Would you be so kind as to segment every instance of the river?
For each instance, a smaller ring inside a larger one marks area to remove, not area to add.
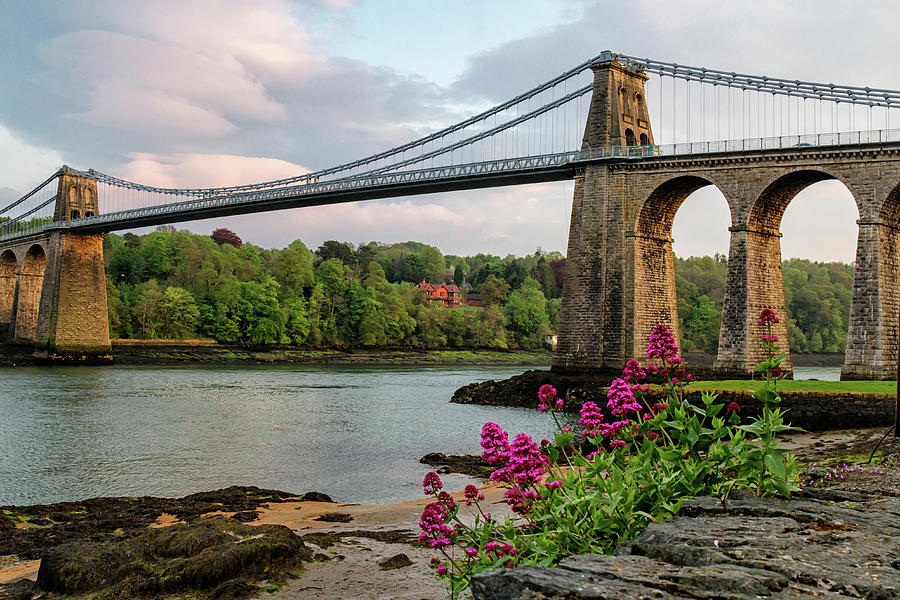
[[[0,505],[47,503],[99,496],[177,496],[239,484],[298,492],[321,491],[342,502],[385,503],[421,497],[421,477],[431,468],[418,462],[427,452],[478,453],[482,423],[494,420],[513,434],[523,430],[539,439],[553,431],[549,417],[531,410],[449,404],[450,397],[457,388],[476,381],[506,378],[522,372],[524,367],[328,367],[316,366],[138,367],[117,366],[89,368],[32,367],[0,369]],[[443,477],[449,488],[460,489],[472,479],[458,474]]]
[[[239,484],[298,492],[321,491],[342,502],[385,503],[417,498],[421,493],[420,480],[429,467],[418,462],[427,452],[478,453],[481,425],[494,420],[513,435],[522,430],[539,439],[553,433],[549,417],[526,409],[449,404],[453,391],[471,382],[506,378],[524,371],[523,367],[228,366],[146,367],[115,366],[88,368],[33,367],[0,369],[0,505],[47,503],[99,496],[177,496]],[[838,379],[839,368],[797,368],[797,378]],[[460,475],[446,475],[448,487],[459,489],[472,480]]]

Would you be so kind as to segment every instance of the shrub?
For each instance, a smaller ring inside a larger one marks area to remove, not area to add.
[[[724,503],[734,489],[748,489],[758,496],[775,493],[787,496],[796,489],[793,458],[777,445],[775,436],[791,427],[784,424],[776,388],[784,355],[779,353],[771,326],[778,318],[767,308],[759,318],[768,359],[757,368],[766,378],[756,397],[764,403],[762,415],[741,426],[738,405],[717,403],[715,395],[704,392],[700,405],[692,405],[684,400],[683,387],[693,378],[684,368],[674,336],[663,324],[655,327],[650,335],[646,366],[630,359],[621,376],[610,384],[605,410],[590,400],[581,407],[579,440],[570,426],[561,426],[555,415],[565,402],[549,384],[539,390],[539,410],[550,413],[559,429],[553,442],[544,439],[539,444],[521,432],[510,442],[508,434],[492,422],[482,428],[482,458],[495,467],[491,479],[507,484],[506,501],[517,516],[497,520],[479,504],[484,497],[475,486],[467,486],[460,504],[444,490],[437,474],[429,473],[423,482],[426,493],[435,498],[422,512],[420,541],[440,553],[431,560],[437,577],[446,579],[453,599],[468,586],[472,573],[523,564],[552,566],[568,555],[583,553],[611,553],[620,541],[636,538],[648,525],[676,515],[685,499],[701,495],[716,495]],[[650,404],[646,396],[652,382],[664,386],[669,401]]]

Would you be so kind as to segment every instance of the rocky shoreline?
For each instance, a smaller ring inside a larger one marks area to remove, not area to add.
[[[432,553],[415,542],[419,515],[428,498],[384,506],[341,504],[313,491],[302,495],[253,487],[232,487],[178,498],[101,498],[45,505],[0,507],[0,598],[24,599],[72,596],[214,598],[272,597],[280,600],[366,598],[428,600],[447,598],[443,583],[434,579],[428,564]],[[886,515],[874,515],[885,502],[863,498],[876,491],[884,498],[900,498],[900,442],[890,438],[880,447],[886,457],[877,476],[861,470],[845,479],[822,480],[830,489],[807,492],[787,503],[779,500],[734,500],[724,511],[719,503],[701,499],[688,503],[680,518],[654,527],[632,544],[623,546],[621,565],[616,557],[568,559],[559,570],[533,578],[527,569],[494,573],[499,583],[477,584],[475,598],[519,598],[508,590],[528,590],[529,598],[589,598],[606,596],[576,595],[586,582],[646,591],[647,597],[665,597],[673,589],[693,597],[745,598],[740,591],[753,570],[752,553],[775,552],[766,545],[755,551],[755,533],[775,521],[781,529],[771,530],[776,541],[785,533],[796,534],[799,550],[784,550],[800,562],[803,540],[811,536],[840,550],[852,542],[858,550],[812,570],[812,555],[798,564],[780,564],[776,555],[763,570],[776,589],[795,589],[814,580],[832,586],[823,597],[840,597],[839,588],[871,591],[870,598],[891,598],[897,547],[871,536],[896,538],[897,507],[890,505]],[[805,462],[867,456],[885,431],[871,430],[788,434],[784,445]],[[437,469],[483,476],[489,469],[478,457],[433,453],[421,460]],[[506,508],[502,487],[490,484],[482,488],[494,513],[501,516]],[[861,564],[879,576],[880,586],[861,587]],[[537,595],[542,581],[551,581],[569,596]],[[664,530],[664,540],[679,540],[678,553],[658,554],[672,544],[647,541]],[[849,576],[826,575],[840,568],[847,559]],[[711,557],[717,561],[694,565],[684,559]],[[725,574],[708,580],[700,575],[712,568]],[[876,563],[865,546],[878,543]],[[863,512],[865,522],[849,520],[852,512]],[[746,560],[738,565],[737,551],[744,551]]]
[[[802,597],[892,599],[900,598],[900,505],[899,497],[827,489],[802,491],[789,500],[744,496],[722,503],[713,498],[688,499],[677,518],[652,525],[634,541],[621,544],[613,556],[583,555],[567,558],[556,568],[526,566],[477,574],[473,579],[473,593],[478,600],[582,600],[602,598],[652,598],[661,600],[726,598],[730,600],[781,599]]]
[[[577,375],[544,370],[531,370],[504,380],[491,380],[470,384],[458,389],[451,398],[452,403],[518,407],[537,409],[537,392],[543,384],[553,385],[560,396],[566,399],[563,411],[577,413],[584,402],[591,401],[603,408],[607,403],[607,388],[613,377],[593,374]],[[894,420],[896,398],[894,394],[846,392],[812,392],[780,391],[782,410],[789,411],[788,419],[793,425],[812,431],[821,431],[841,428],[890,426]],[[718,395],[718,402],[726,404],[737,402],[742,420],[761,414],[762,405],[749,390],[718,390],[707,390]],[[700,406],[702,392],[688,390],[684,399]],[[664,400],[663,390],[651,390],[648,395],[650,400]]]

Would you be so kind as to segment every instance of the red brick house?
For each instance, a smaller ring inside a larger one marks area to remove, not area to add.
[[[461,304],[461,296],[458,286],[451,284],[444,284],[434,285],[423,280],[418,286],[421,291],[425,294],[426,301],[433,302],[439,302],[445,306],[450,307],[459,307]]]

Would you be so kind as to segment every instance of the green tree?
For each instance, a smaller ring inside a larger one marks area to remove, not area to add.
[[[165,317],[158,325],[157,332],[162,337],[170,339],[180,339],[193,336],[200,317],[198,308],[192,295],[187,290],[177,287],[167,287],[159,301],[159,309]]]
[[[528,276],[520,288],[510,293],[505,309],[510,329],[518,346],[524,348],[537,348],[542,345],[544,337],[550,333],[549,322],[549,317],[546,311],[546,299],[538,282]]]

